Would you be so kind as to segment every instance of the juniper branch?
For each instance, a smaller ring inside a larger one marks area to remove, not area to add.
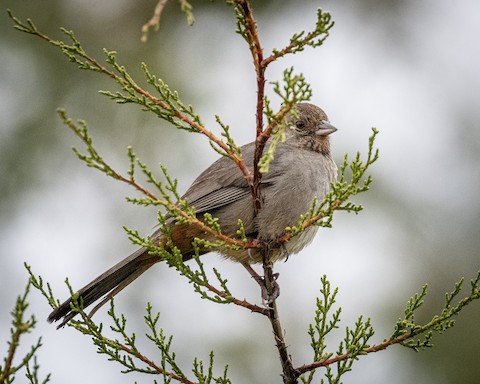
[[[141,39],[142,42],[147,42],[150,29],[154,29],[155,31],[159,31],[160,21],[161,15],[168,1],[169,0],[160,0],[155,7],[154,12],[151,18],[143,25],[141,30],[142,34]],[[180,6],[181,11],[185,13],[187,20],[188,25],[191,26],[194,24],[195,20],[193,13],[193,8],[191,4],[186,0],[179,0]]]
[[[59,48],[70,61],[77,64],[80,69],[88,70],[104,74],[115,80],[124,93],[118,91],[114,93],[107,91],[99,92],[120,103],[132,103],[137,104],[154,113],[159,117],[168,121],[179,129],[185,129],[199,133],[205,136],[230,158],[235,162],[244,175],[249,184],[253,178],[239,155],[230,149],[228,145],[203,125],[198,115],[194,112],[192,107],[184,104],[176,91],[171,91],[167,84],[150,73],[145,63],[141,65],[149,84],[158,92],[159,97],[157,97],[139,85],[128,73],[125,68],[117,62],[115,51],[103,50],[110,68],[102,65],[85,51],[73,32],[61,27],[61,30],[71,42],[70,45],[61,40],[55,40],[40,32],[30,19],[23,23],[8,10],[8,15],[14,22],[14,27],[18,30],[41,38],[50,44]],[[182,4],[186,6],[187,2],[182,0]]]
[[[452,305],[452,300],[460,294],[463,278],[455,284],[455,287],[452,293],[447,293],[445,305],[440,315],[436,315],[428,322],[422,325],[417,324],[411,321],[414,319],[413,312],[420,307],[426,294],[426,289],[424,285],[421,293],[413,296],[408,302],[405,311],[406,318],[398,321],[395,327],[395,330],[391,337],[378,344],[370,346],[365,345],[359,350],[351,341],[360,338],[361,344],[365,344],[373,333],[368,321],[362,324],[358,323],[366,331],[362,337],[362,332],[352,332],[350,338],[350,344],[355,347],[354,351],[345,349],[346,343],[339,351],[336,356],[324,358],[309,364],[302,365],[295,370],[301,374],[312,371],[317,368],[329,366],[336,363],[343,362],[361,355],[365,355],[383,350],[393,345],[399,344],[417,351],[432,346],[431,339],[434,332],[441,333],[453,326],[452,317],[456,315],[466,306],[475,300],[480,299],[480,270],[470,284],[471,288],[469,294],[458,301],[456,305]],[[424,340],[415,340],[414,337],[422,334],[426,334]]]
[[[293,384],[297,382],[298,372],[294,369],[291,357],[288,352],[288,349],[276,302],[279,292],[276,291],[280,288],[276,282],[276,277],[273,272],[273,264],[267,251],[263,256],[263,261],[264,279],[263,281],[268,301],[266,304],[268,310],[267,315],[271,325],[275,343],[275,345],[278,351],[283,373],[282,374],[284,384]]]
[[[314,354],[313,359],[315,361],[324,360],[330,358],[334,353],[326,353],[326,339],[327,335],[337,328],[340,321],[341,308],[339,308],[332,314],[330,320],[330,313],[335,302],[338,291],[337,287],[332,292],[330,283],[327,279],[326,274],[321,277],[322,288],[320,289],[321,297],[316,299],[316,308],[314,320],[314,323],[309,325],[308,333],[310,337],[312,350],[313,349]],[[315,373],[315,369],[311,369],[308,376],[302,375],[301,378],[302,382],[306,384],[312,382]]]
[[[288,129],[288,123],[286,120],[287,115],[296,116],[297,112],[295,106],[297,103],[310,100],[312,93],[311,87],[306,81],[302,74],[293,75],[294,68],[292,67],[283,71],[283,86],[278,82],[272,82],[274,88],[274,92],[282,99],[282,105],[279,111],[275,113],[270,109],[268,100],[266,98],[266,103],[267,107],[265,111],[265,115],[268,121],[268,125],[257,138],[257,145],[262,155],[258,161],[260,173],[268,173],[269,165],[274,158],[275,149],[279,142],[283,142],[285,139],[284,129]],[[264,148],[267,142],[271,138],[268,150],[264,154]]]
[[[70,285],[66,279],[67,285],[72,295],[72,310],[80,315],[81,320],[72,320],[67,324],[85,335],[91,337],[98,353],[108,356],[109,360],[115,361],[125,368],[121,371],[125,373],[133,372],[160,375],[168,382],[172,380],[180,383],[191,384],[197,384],[197,382],[189,379],[182,369],[177,365],[175,353],[171,350],[172,336],[165,336],[163,329],[158,326],[159,314],[154,315],[152,306],[148,303],[145,322],[149,330],[144,336],[155,344],[160,353],[160,364],[151,359],[138,348],[136,334],[127,332],[127,321],[123,314],[118,316],[115,311],[114,302],[112,298],[108,314],[112,322],[110,330],[120,337],[116,339],[106,336],[102,324],[98,325],[91,320],[90,316],[84,312],[81,298],[74,294]],[[51,295],[50,287],[45,287],[41,279],[37,278],[27,266],[30,276],[31,284],[35,287],[50,301]],[[229,383],[225,370],[223,376],[219,377],[218,382]]]
[[[186,276],[193,285],[196,292],[200,294],[201,298],[222,304],[232,303],[256,313],[267,315],[267,309],[252,303],[246,300],[239,299],[232,294],[227,286],[227,280],[222,278],[221,274],[214,268],[213,272],[221,288],[214,285],[210,280],[205,270],[198,251],[198,244],[206,245],[201,239],[196,239],[194,245],[197,251],[193,258],[198,268],[197,270],[184,263],[182,254],[169,237],[168,228],[166,227],[164,232],[167,237],[167,245],[170,251],[166,251],[164,247],[158,244],[154,244],[150,239],[142,237],[138,232],[125,228],[129,238],[133,243],[146,248],[151,255],[157,255],[170,266],[175,268],[181,275]]]
[[[84,142],[87,147],[87,154],[83,154],[74,147],[75,154],[90,167],[96,168],[110,177],[129,185],[147,197],[147,199],[127,198],[128,201],[138,204],[149,205],[161,205],[165,207],[171,215],[181,222],[182,220],[190,223],[200,228],[202,231],[213,235],[225,244],[229,244],[233,246],[244,247],[245,245],[243,241],[225,235],[217,228],[213,228],[205,222],[197,218],[193,210],[188,205],[186,201],[180,199],[177,203],[173,202],[168,192],[173,192],[174,197],[180,197],[176,191],[176,182],[171,180],[168,175],[165,168],[162,169],[167,182],[166,189],[160,182],[156,180],[152,173],[143,162],[140,161],[133,152],[131,148],[127,150],[130,161],[130,166],[126,177],[118,172],[104,160],[102,156],[98,153],[93,144],[93,140],[89,134],[86,123],[83,121],[75,122],[69,118],[64,110],[59,110],[59,114],[65,124]],[[139,167],[149,183],[153,184],[160,193],[161,197],[156,195],[146,188],[137,182],[134,176],[135,172],[135,165]]]
[[[326,39],[328,38],[330,29],[334,26],[334,22],[331,17],[330,13],[317,8],[317,19],[315,29],[309,32],[302,31],[298,33],[296,33],[292,36],[288,45],[282,49],[274,49],[271,55],[264,59],[264,65],[267,65],[276,60],[288,54],[294,54],[303,51],[308,46],[315,48],[321,46]]]
[[[35,328],[37,321],[34,315],[26,319],[25,317],[29,304],[27,299],[30,292],[31,282],[29,281],[26,286],[23,295],[18,295],[14,308],[11,312],[12,320],[12,326],[10,330],[10,340],[8,343],[8,349],[4,359],[4,363],[0,365],[0,384],[9,383],[14,382],[15,374],[25,367],[26,375],[30,383],[39,383],[38,372],[38,366],[36,354],[39,349],[42,345],[42,338],[40,337],[35,343],[31,345],[29,349],[21,359],[16,363],[16,357],[21,340],[23,336],[31,332]],[[41,383],[47,383],[51,377],[49,373]],[[30,366],[33,360],[33,367]]]

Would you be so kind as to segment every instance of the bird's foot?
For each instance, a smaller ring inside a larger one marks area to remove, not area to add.
[[[274,273],[273,275],[273,279],[271,283],[270,289],[267,288],[267,285],[265,281],[265,278],[261,278],[262,282],[260,285],[261,289],[262,299],[263,306],[264,305],[268,307],[280,296],[280,287],[278,283],[277,282],[278,276],[279,278],[279,273]]]

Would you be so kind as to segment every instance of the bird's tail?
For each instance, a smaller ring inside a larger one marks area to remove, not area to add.
[[[84,308],[85,308],[103,297],[103,298],[93,309],[89,314],[89,316],[93,315],[98,309],[153,265],[161,259],[157,256],[149,255],[146,249],[141,248],[99,276],[77,292],[78,296],[78,300],[81,300]],[[57,328],[62,327],[78,313],[71,311],[71,305],[72,299],[71,297],[55,309],[48,317],[48,322],[52,322],[62,320],[62,322]]]

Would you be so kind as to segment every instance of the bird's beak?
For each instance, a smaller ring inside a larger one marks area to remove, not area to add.
[[[326,136],[337,131],[337,128],[330,123],[329,121],[323,119],[322,124],[319,125],[319,129],[314,133],[319,136]]]

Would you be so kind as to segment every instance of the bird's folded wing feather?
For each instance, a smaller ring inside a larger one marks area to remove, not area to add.
[[[205,171],[201,173],[182,197],[187,200],[190,205],[195,207],[197,213],[203,213],[230,204],[243,198],[250,194],[250,190],[243,174],[235,163],[230,159],[226,157],[222,157],[216,161],[209,167]],[[242,147],[242,155],[250,169],[252,162],[254,147],[253,142]]]
[[[194,206],[197,213],[205,213],[232,203],[246,197],[250,194],[250,190],[248,186],[244,187],[239,187],[232,186],[228,187],[222,187],[218,189],[212,191],[206,195],[200,196],[195,199],[189,198],[185,196],[190,205]]]
[[[204,213],[230,204],[246,197],[251,194],[250,188],[243,174],[236,163],[227,157],[222,157],[213,163],[211,166],[201,173],[182,197],[187,200],[190,205],[195,207],[197,213]],[[249,170],[253,173],[253,159],[255,147],[253,142],[241,147],[243,158]],[[268,173],[262,176],[262,185],[270,184],[277,175],[277,170],[273,163]],[[281,157],[285,149],[279,146],[276,153],[276,157]]]
[[[235,162],[225,156],[216,161],[202,173],[198,177],[183,196],[189,204],[195,207],[197,213],[203,213],[235,202],[250,195],[250,189],[243,174]],[[254,143],[250,143],[241,147],[242,155],[247,167],[253,172],[253,159],[255,147]]]

